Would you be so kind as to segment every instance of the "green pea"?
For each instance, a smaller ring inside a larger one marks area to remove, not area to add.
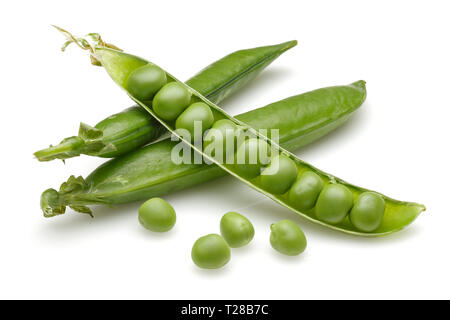
[[[319,196],[317,202],[316,206],[315,211],[317,218],[325,222],[332,224],[336,224],[342,222],[351,208],[353,204],[353,195],[351,191],[346,187],[340,184],[328,184],[322,191]]]
[[[151,100],[158,90],[159,90],[167,83],[167,79],[166,74],[162,69],[157,66],[151,64],[147,64],[133,71],[130,75],[127,81],[127,88],[131,95],[140,100],[145,101]]]
[[[152,198],[140,206],[139,211],[139,221],[146,229],[157,232],[164,232],[168,231],[174,227],[176,220],[176,215],[175,211],[171,205],[163,199],[159,198]]]
[[[256,177],[260,175],[262,166],[268,162],[270,153],[270,148],[268,144],[263,140],[258,138],[250,138],[243,143],[239,146],[235,155],[235,162],[234,167],[236,172],[246,178],[251,179]]]
[[[229,262],[231,253],[230,248],[227,243],[220,235],[214,234],[209,234],[198,239],[194,244],[192,248],[191,255],[193,261],[198,267],[206,269],[214,269],[221,268]]]
[[[362,231],[369,232],[373,231],[379,227],[381,223],[385,209],[385,202],[383,198],[379,194],[372,192],[364,192],[358,196],[352,209],[350,213],[350,220],[355,227]]]
[[[225,163],[227,158],[234,155],[234,151],[236,146],[236,139],[237,141],[236,133],[238,129],[235,123],[230,120],[226,119],[223,119],[216,121],[206,135],[203,143],[204,145],[204,152],[210,156],[214,157],[217,160],[222,163]]]
[[[214,121],[214,117],[210,107],[206,104],[202,102],[197,102],[192,104],[185,110],[181,114],[177,119],[175,125],[175,129],[184,129],[188,130],[192,138],[194,138],[194,134],[195,122],[200,121],[197,125],[201,124],[201,132],[196,134],[200,134],[200,140],[203,136],[203,133],[213,125]]]
[[[323,180],[317,174],[312,171],[306,171],[301,174],[299,178],[293,185],[289,191],[288,196],[288,202],[294,207],[302,211],[306,211],[312,209],[315,205],[318,197],[323,188],[324,184]]]
[[[247,218],[240,214],[236,212],[227,212],[221,219],[220,224],[220,228],[221,234],[231,248],[236,248],[241,247],[249,243],[253,239],[254,235],[254,228],[251,222]]]
[[[188,106],[190,102],[191,98],[191,93],[181,84],[177,82],[171,82],[162,87],[156,94],[153,100],[152,106],[155,113],[161,118],[166,121],[171,121],[176,119]]]
[[[262,173],[260,182],[263,188],[271,193],[278,194],[283,194],[287,192],[291,186],[295,181],[298,173],[298,169],[296,164],[293,160],[288,157],[284,155],[277,155],[273,157],[270,163],[267,167]]]
[[[302,230],[297,224],[290,220],[282,220],[277,223],[271,225],[271,229],[270,242],[272,247],[279,252],[286,255],[293,256],[297,255],[303,252],[307,245],[307,241],[305,236]]]

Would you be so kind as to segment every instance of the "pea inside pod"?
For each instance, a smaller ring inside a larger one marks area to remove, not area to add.
[[[131,94],[139,98],[140,100],[147,101],[151,100],[154,96],[167,82],[167,77],[165,72],[159,67],[154,65],[148,64],[136,69],[132,72],[128,78],[127,83],[127,87]]]
[[[298,173],[298,169],[294,161],[288,157],[283,155],[277,155],[273,157],[269,165],[262,173],[260,183],[263,188],[268,191],[275,194],[283,194],[287,192],[292,185],[296,179]]]
[[[323,188],[324,183],[320,176],[313,172],[308,170],[302,173],[298,179],[289,190],[288,198],[288,202],[296,208],[302,211],[307,211],[311,209],[315,206],[317,199]]]
[[[260,175],[263,165],[269,163],[270,153],[270,146],[263,140],[259,138],[249,138],[242,143],[237,149],[233,166],[234,171],[246,178],[251,179],[256,177]]]
[[[181,84],[174,81],[167,84],[158,91],[154,97],[152,107],[155,113],[162,119],[166,121],[172,121],[176,119],[189,105],[191,98],[191,94],[187,88]]]
[[[366,232],[370,232],[376,230],[380,226],[383,216],[385,209],[385,202],[383,198],[378,194],[373,192],[364,192],[358,196],[352,209],[350,213],[350,220],[353,225],[360,230]]]
[[[227,119],[222,119],[217,121],[216,121],[206,135],[203,144],[204,148],[204,152],[211,157],[212,157],[221,163],[225,163],[227,159],[229,159],[234,156],[234,151],[237,145],[237,137],[238,127],[231,121]]]
[[[188,131],[192,139],[201,140],[204,132],[212,126],[214,122],[214,117],[212,112],[209,106],[202,102],[192,103],[186,110],[184,110],[181,114],[176,120],[175,127],[177,129],[184,129]]]
[[[353,194],[348,188],[343,185],[339,184],[329,184],[323,189],[318,198],[317,203],[315,209],[315,213],[318,218],[323,221],[328,223],[335,224],[342,222],[345,218],[349,211],[353,205]]]

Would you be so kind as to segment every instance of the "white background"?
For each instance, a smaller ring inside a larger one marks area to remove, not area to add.
[[[449,8],[447,1],[263,1],[210,1],[3,1],[0,5],[1,143],[0,298],[205,298],[288,299],[341,298],[449,298],[449,162],[450,71]],[[168,234],[154,234],[143,229],[136,220],[139,203],[109,208],[94,208],[95,219],[68,210],[66,215],[44,220],[39,207],[39,196],[44,189],[58,186],[72,174],[85,176],[104,160],[84,156],[63,162],[38,163],[31,153],[76,132],[80,121],[92,124],[132,104],[101,68],[92,67],[84,53],[74,47],[63,54],[59,50],[64,38],[50,27],[51,22],[79,34],[96,32],[127,51],[144,57],[164,67],[181,79],[186,79],[211,62],[235,50],[297,39],[300,43],[277,60],[248,87],[221,104],[234,115],[318,87],[349,83],[361,79],[367,80],[368,97],[363,106],[346,125],[323,139],[297,152],[300,157],[320,168],[355,184],[379,191],[399,199],[427,204],[427,211],[403,232],[379,239],[365,239],[338,233],[307,222],[229,177],[165,196],[178,212],[178,222]],[[190,258],[190,248],[197,237],[219,231],[219,218],[230,209],[239,211],[251,219],[256,229],[255,239],[248,247],[232,250],[232,261],[222,270],[206,271],[195,268]],[[304,254],[295,258],[278,255],[269,245],[269,224],[284,218],[292,219],[301,225],[308,239],[308,248]]]

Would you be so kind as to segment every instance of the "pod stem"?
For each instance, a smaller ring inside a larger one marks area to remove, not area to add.
[[[41,195],[40,204],[44,217],[48,218],[63,214],[64,214],[67,206],[76,211],[93,217],[92,212],[86,205],[87,204],[103,203],[104,202],[92,195],[87,195],[87,191],[89,190],[89,186],[81,176],[77,177],[71,175],[68,180],[61,185],[60,190],[50,189],[45,190]]]
[[[77,156],[81,154],[84,148],[85,144],[84,140],[76,135],[72,137],[68,137],[61,141],[58,145],[49,147],[38,151],[33,154],[40,161],[50,161],[55,159],[59,159],[63,160]]]
[[[123,51],[123,50],[112,44],[104,42],[99,33],[90,33],[83,37],[76,37],[66,30],[55,25],[51,25],[60,32],[66,37],[66,41],[60,49],[64,52],[69,45],[73,43],[83,50],[87,50],[90,52],[91,64],[98,66],[102,66],[101,62],[95,56],[95,47],[99,47],[110,48],[119,51]]]
[[[99,156],[111,152],[116,151],[116,147],[113,143],[106,141],[103,137],[103,131],[94,127],[92,127],[84,123],[81,123],[79,129],[78,136],[74,136],[63,139],[58,145],[40,150],[34,153],[35,157],[40,161],[48,161],[56,159],[64,160],[70,158],[78,156],[81,154],[86,154],[94,156]]]
[[[53,217],[57,215],[64,214],[66,209],[65,205],[61,203],[61,198],[59,192],[54,189],[47,189],[42,193],[40,201],[40,205],[43,212],[44,217]]]

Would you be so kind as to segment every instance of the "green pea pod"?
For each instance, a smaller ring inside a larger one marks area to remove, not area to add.
[[[113,114],[92,127],[82,123],[79,130],[78,136],[74,136],[63,139],[58,145],[37,151],[33,154],[40,161],[48,161],[56,159],[67,159],[83,154],[107,158],[112,158],[127,153],[153,141],[160,137],[163,133],[167,132],[164,127],[139,106],[133,106],[119,113]],[[190,87],[194,88],[210,100],[217,104],[241,88],[255,77],[272,62],[283,53],[296,45],[297,41],[290,41],[280,44],[236,51],[211,64],[186,82]]]
[[[173,129],[173,123],[164,121],[146,104],[132,97],[135,101],[151,114],[177,137],[205,158],[248,185],[289,209],[306,218],[329,228],[356,235],[367,236],[382,236],[400,230],[410,223],[425,209],[423,205],[399,201],[383,196],[386,203],[386,209],[380,225],[374,232],[362,232],[358,230],[347,219],[335,225],[318,220],[313,210],[302,212],[290,205],[286,195],[278,195],[269,193],[258,186],[258,178],[254,179],[246,178],[241,169],[241,165],[222,164],[206,154],[189,140],[184,139]],[[295,164],[299,173],[309,170],[314,172],[324,180],[325,184],[338,183],[347,187],[352,193],[354,198],[367,190],[350,184],[340,179],[319,170],[308,164],[282,148],[243,122],[230,116],[217,106],[186,85],[180,82],[170,74],[166,73],[169,80],[177,83],[191,93],[194,101],[201,101],[210,107],[216,119],[227,119],[235,124],[244,132],[266,143],[272,147],[272,151],[290,158]],[[103,65],[113,80],[126,90],[126,82],[129,75],[136,69],[150,63],[138,57],[107,48],[99,43],[86,47],[91,51],[91,55]],[[319,103],[347,103],[357,96],[356,91],[360,91],[360,98],[359,105],[363,102],[365,97],[364,82],[358,82],[348,87],[354,89],[348,96],[340,93],[335,97],[325,94]],[[63,189],[58,195],[60,199],[55,199],[55,190],[50,189],[44,192],[41,203],[44,213],[52,214],[53,208],[60,210],[64,203],[61,199],[68,198],[67,194]],[[76,186],[83,185],[82,189],[92,188],[89,183],[79,178],[73,178],[67,186],[70,191],[70,183]],[[82,200],[94,203],[102,203],[102,199],[95,196],[95,191]],[[302,95],[305,103],[313,105],[317,103],[316,97],[309,94]],[[71,194],[72,202],[77,207],[82,205],[81,196],[77,202],[75,194]],[[120,184],[134,177],[121,177],[114,182]],[[271,116],[276,119],[277,114]],[[81,211],[86,210],[83,206]]]

